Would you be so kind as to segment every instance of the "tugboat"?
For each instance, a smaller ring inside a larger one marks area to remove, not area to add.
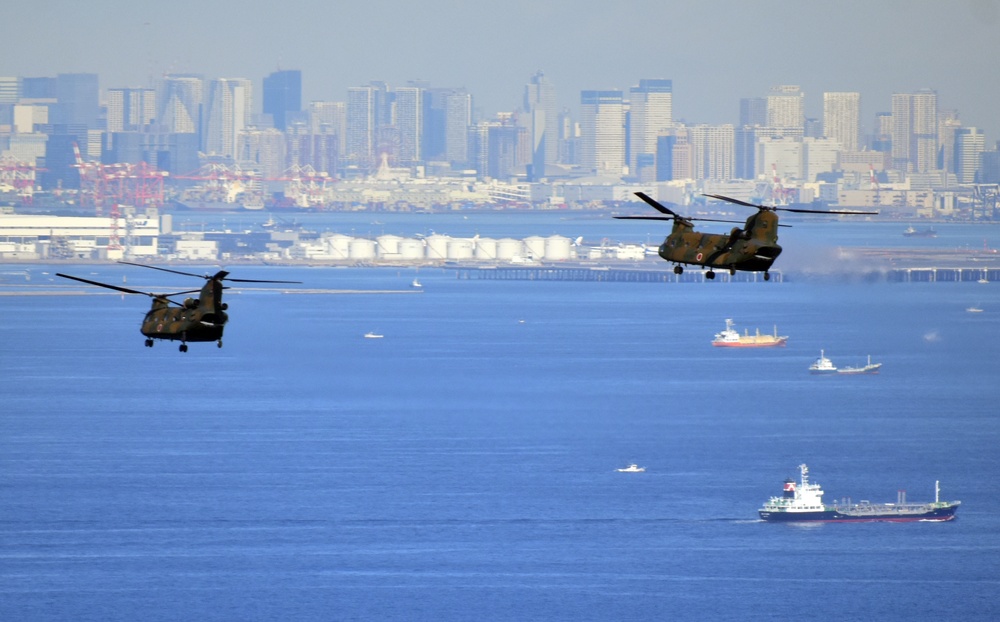
[[[746,332],[741,336],[737,331],[733,329],[733,319],[726,319],[726,329],[715,335],[712,345],[718,347],[750,347],[754,348],[763,347],[785,346],[788,336],[778,336],[776,326],[775,326],[773,335],[761,334],[758,328],[756,334],[751,336]]]
[[[930,503],[906,503],[906,491],[898,491],[897,503],[873,504],[868,501],[853,503],[848,500],[830,505],[822,503],[823,492],[819,484],[809,483],[807,466],[803,463],[800,467],[801,480],[798,486],[791,478],[785,479],[782,497],[771,497],[759,511],[760,519],[770,522],[904,522],[923,521],[940,522],[954,520],[960,501],[940,501],[940,482],[935,482],[935,501]]]

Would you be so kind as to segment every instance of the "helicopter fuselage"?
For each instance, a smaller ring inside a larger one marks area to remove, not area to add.
[[[749,217],[744,228],[734,227],[729,234],[702,233],[694,230],[690,223],[680,220],[675,220],[672,230],[658,249],[659,256],[669,262],[740,271],[767,272],[783,249],[777,243],[777,217],[772,213],[763,211]]]
[[[150,339],[178,340],[182,342],[202,342],[221,341],[225,325],[228,320],[225,310],[228,306],[222,302],[222,285],[220,275],[207,280],[197,299],[188,298],[179,306],[172,306],[165,298],[154,298],[151,308],[144,318],[140,330],[143,335]],[[147,346],[152,344],[147,340]]]

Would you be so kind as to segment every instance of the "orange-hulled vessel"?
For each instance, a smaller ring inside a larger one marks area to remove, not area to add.
[[[741,336],[737,331],[733,329],[733,319],[726,319],[726,329],[715,335],[712,345],[718,347],[767,347],[784,346],[789,336],[778,336],[776,326],[775,326],[773,335],[761,334],[758,328],[755,335],[750,335],[747,331]]]

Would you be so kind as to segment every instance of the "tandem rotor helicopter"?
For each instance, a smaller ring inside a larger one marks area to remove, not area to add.
[[[727,269],[732,276],[736,271],[763,272],[765,281],[770,279],[769,269],[783,249],[777,243],[777,229],[779,225],[777,211],[823,214],[873,215],[879,212],[816,210],[759,205],[721,195],[709,194],[702,195],[720,200],[757,209],[756,213],[747,218],[744,228],[734,227],[729,235],[696,232],[692,221],[737,222],[708,218],[689,218],[680,215],[641,192],[635,192],[637,196],[664,216],[614,216],[618,219],[672,220],[674,224],[671,232],[658,249],[659,257],[674,264],[674,273],[680,275],[683,271],[683,265],[694,265],[708,268],[705,277],[714,280],[716,269]]]
[[[137,266],[187,276],[203,278],[207,281],[202,288],[167,294],[156,294],[90,280],[60,273],[57,276],[125,293],[146,295],[153,299],[151,307],[143,319],[140,331],[146,337],[145,346],[152,347],[156,339],[180,341],[179,352],[188,352],[187,342],[217,342],[218,347],[222,348],[222,338],[224,327],[228,320],[227,304],[222,302],[223,281],[247,283],[302,283],[298,281],[256,280],[228,278],[229,271],[220,271],[212,275],[202,275],[124,261],[120,264]],[[198,298],[186,298],[181,304],[170,298],[193,293],[200,293]]]

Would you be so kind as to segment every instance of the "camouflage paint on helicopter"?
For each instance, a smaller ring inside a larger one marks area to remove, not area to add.
[[[778,243],[777,229],[780,225],[777,210],[801,213],[836,214],[878,214],[871,212],[815,210],[758,205],[719,195],[702,195],[725,201],[754,208],[759,210],[747,218],[743,228],[734,227],[729,234],[714,234],[695,231],[693,221],[731,222],[735,221],[706,218],[693,218],[683,217],[641,192],[636,192],[638,197],[665,216],[616,216],[617,219],[673,220],[672,230],[657,251],[661,258],[675,264],[674,272],[681,275],[684,265],[695,265],[708,268],[705,277],[712,280],[715,276],[714,269],[728,269],[732,275],[737,271],[764,272],[765,281],[770,279],[769,269],[783,250]]]
[[[128,262],[118,262],[127,265],[133,265],[188,276],[205,278],[207,282],[200,290],[191,290],[168,294],[155,294],[108,284],[59,273],[57,276],[125,293],[146,295],[152,298],[151,308],[144,317],[140,330],[146,338],[145,345],[152,348],[155,339],[181,341],[180,352],[188,351],[187,342],[217,342],[218,347],[222,348],[222,335],[229,316],[225,312],[229,306],[221,300],[225,287],[223,281],[251,283],[301,283],[297,281],[256,280],[227,278],[230,272],[220,271],[211,276],[201,275]],[[199,294],[199,298],[188,298],[179,304],[170,298],[195,292]]]

